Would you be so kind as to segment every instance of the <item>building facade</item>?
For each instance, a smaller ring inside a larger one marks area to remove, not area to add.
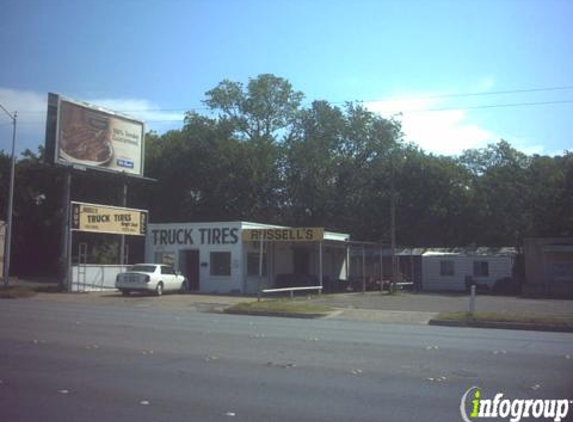
[[[268,241],[260,242],[243,240],[243,230],[289,229],[287,227],[247,222],[237,221],[233,222],[185,223],[149,224],[146,240],[146,262],[169,263],[187,277],[191,291],[219,293],[256,294],[260,289],[282,287],[281,283],[294,283],[307,284],[311,281],[319,284],[325,280],[345,280],[348,276],[348,251],[345,243],[350,239],[348,234],[325,231],[322,242],[294,240]]]

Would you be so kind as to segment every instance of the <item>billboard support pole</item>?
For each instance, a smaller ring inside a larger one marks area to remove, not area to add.
[[[121,206],[125,208],[127,205],[127,201],[128,189],[127,182],[125,176],[126,175],[122,175],[122,197]],[[124,265],[125,265],[125,235],[121,235],[120,248],[120,267],[121,267],[120,271],[122,270]]]
[[[71,184],[72,178],[71,169],[66,169],[64,185],[64,197],[63,204],[64,214],[63,235],[62,260],[65,266],[64,273],[64,283],[67,291],[72,292],[72,272],[71,267],[72,245],[71,214]]]
[[[68,204],[69,225],[68,223],[68,252],[67,261],[68,285],[68,292],[72,292],[73,288],[73,270],[72,261],[73,247],[72,249],[73,241],[73,233],[71,227],[71,206]],[[78,288],[79,286],[79,279],[78,281]]]

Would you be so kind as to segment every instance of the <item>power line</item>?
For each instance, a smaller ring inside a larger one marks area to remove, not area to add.
[[[546,87],[495,91],[476,93],[460,93],[436,95],[431,95],[403,98],[406,101],[421,99],[457,98],[515,94],[541,92],[548,92],[573,90],[573,86],[569,86]],[[401,112],[427,112],[438,111],[500,108],[541,105],[562,104],[571,103],[573,100],[555,100],[553,101],[527,102],[521,102],[506,104],[490,104],[474,106],[467,106],[436,108],[405,110]],[[116,110],[117,112],[126,113],[139,113],[162,112],[181,113],[210,110],[208,106],[198,106],[187,108],[161,108],[147,109],[125,110]],[[362,100],[355,100],[360,103],[387,102],[399,100],[399,98],[386,98],[384,99]],[[146,122],[163,123],[176,122],[180,121],[179,119],[163,120],[154,120],[150,119]],[[19,113],[29,115],[34,114],[38,115],[45,114],[45,111],[36,110],[32,111],[23,111]],[[348,101],[329,101],[330,104],[342,104]],[[181,116],[181,121],[184,117],[185,116]]]
[[[470,93],[439,94],[433,95],[433,94],[414,97],[408,97],[407,100],[424,99],[454,98],[461,97],[489,96],[496,95],[515,94],[524,93],[543,92],[573,90],[573,86],[561,86],[557,87],[534,88],[524,89],[505,90],[484,92]],[[388,99],[374,100],[362,100],[362,102],[382,102],[395,101],[397,98],[386,98]]]
[[[464,93],[425,95],[407,98],[408,100],[425,99],[453,98],[487,96],[514,94],[541,92],[549,92],[556,91],[573,90],[573,85],[565,85],[567,86],[548,87],[528,88],[522,89],[504,90],[484,92]],[[126,113],[147,112],[151,111],[156,112],[180,112],[206,110],[210,110],[210,108],[206,106],[195,106],[197,107],[183,108],[165,108],[151,109],[127,110],[119,111]],[[386,99],[356,100],[360,102],[384,102],[395,101],[397,98],[384,98]],[[330,104],[343,104],[348,101],[331,101]]]
[[[449,107],[437,108],[415,109],[396,111],[395,114],[408,113],[438,112],[445,111],[464,110],[483,109],[502,108],[519,107],[534,106],[549,105],[568,104],[573,103],[573,99],[569,99],[565,100],[544,101],[536,102],[507,103],[503,104],[494,104],[471,106]],[[147,119],[145,123],[179,123],[184,119],[178,120],[173,119],[169,120],[163,120]],[[37,124],[44,124],[46,121],[21,121],[20,124],[28,125]]]
[[[480,105],[476,106],[454,107],[435,108],[406,110],[401,111],[401,113],[429,112],[449,111],[458,110],[486,109],[491,108],[500,108],[517,107],[526,106],[549,105],[562,104],[573,103],[573,100],[556,100],[554,101],[530,102],[502,104]]]

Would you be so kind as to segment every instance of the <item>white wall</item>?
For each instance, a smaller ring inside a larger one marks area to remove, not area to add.
[[[176,269],[181,269],[180,250],[198,250],[200,263],[199,272],[199,288],[201,292],[212,292],[225,293],[236,292],[254,294],[258,291],[259,276],[248,276],[247,271],[247,253],[260,251],[254,242],[242,242],[242,229],[277,227],[244,222],[215,222],[213,223],[184,223],[150,224],[146,238],[146,262],[156,262],[160,255],[168,254],[173,256],[173,264]],[[268,242],[265,246],[267,257],[267,276],[261,281],[261,288],[273,288],[276,275],[293,272],[293,255],[291,243]],[[323,254],[324,275],[333,279],[344,278],[346,271],[344,265],[346,253],[342,248],[339,253],[334,248],[328,253],[325,245]],[[222,277],[210,276],[210,252],[231,252],[231,275]],[[305,245],[309,252],[309,269],[318,276],[318,243]],[[326,232],[325,236],[337,236],[342,240],[347,239],[347,235]]]
[[[94,291],[115,290],[115,281],[117,274],[126,270],[127,266],[111,265],[87,265],[83,266],[72,266],[72,285],[71,291]]]
[[[465,279],[467,275],[471,275],[478,284],[487,284],[491,289],[498,278],[512,277],[513,257],[497,256],[469,256],[447,255],[422,256],[422,290],[466,291]],[[489,275],[486,277],[478,277],[473,275],[473,266],[474,261],[487,261],[489,264]],[[454,262],[454,276],[444,276],[440,275],[440,261],[447,261],[450,260]]]
[[[184,223],[150,224],[148,228],[148,234],[146,238],[146,261],[154,262],[157,253],[172,253],[174,257],[174,268],[180,268],[180,256],[179,251],[186,250],[199,250],[199,288],[201,292],[218,293],[244,292],[244,261],[242,253],[241,226],[239,222],[219,222],[215,223]],[[211,276],[210,252],[231,252],[231,276]]]

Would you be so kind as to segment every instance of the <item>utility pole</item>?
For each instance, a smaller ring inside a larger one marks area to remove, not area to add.
[[[391,186],[390,219],[390,226],[391,248],[391,260],[392,264],[391,273],[391,283],[396,283],[397,272],[396,249],[396,227],[395,223],[396,211],[396,200],[395,177],[395,168],[394,163],[392,163]]]
[[[4,277],[4,287],[9,287],[9,279],[11,256],[11,246],[13,218],[13,202],[15,178],[15,151],[16,139],[17,117],[17,112],[11,113],[3,106],[0,103],[0,108],[9,116],[13,123],[12,151],[11,152],[11,164],[10,179],[9,194],[7,204],[7,223],[5,237],[4,264],[3,279]]]

